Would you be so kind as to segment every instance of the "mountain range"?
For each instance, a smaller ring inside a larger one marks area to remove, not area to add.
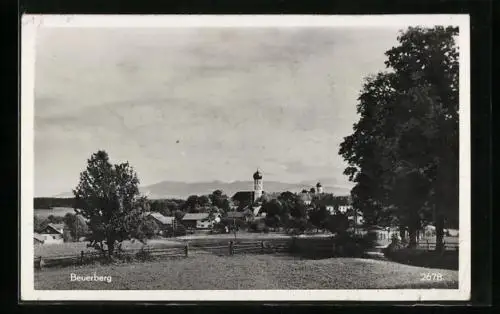
[[[218,189],[222,190],[225,194],[231,197],[238,191],[253,191],[253,181],[244,181],[224,182],[220,181],[200,182],[193,182],[163,181],[155,184],[140,187],[140,191],[151,199],[180,198],[184,199],[191,195],[204,195],[209,194]],[[315,185],[315,182],[285,183],[277,181],[264,181],[264,192],[282,192],[286,191],[295,192],[299,192],[304,189],[308,190]],[[338,195],[348,195],[350,191],[350,187],[344,186],[333,185],[331,186],[323,186],[324,192],[331,193]],[[73,197],[72,193],[61,193],[55,197]]]

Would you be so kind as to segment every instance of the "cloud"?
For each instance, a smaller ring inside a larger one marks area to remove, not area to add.
[[[75,181],[88,156],[98,149],[106,149],[116,161],[128,160],[135,166],[143,183],[149,184],[164,180],[191,181],[224,180],[244,180],[260,166],[271,180],[296,182],[310,178],[329,176],[344,184],[348,184],[342,173],[344,162],[338,154],[338,147],[343,137],[349,134],[357,117],[355,108],[357,96],[364,76],[383,69],[384,52],[395,42],[396,30],[338,29],[315,28],[311,29],[237,29],[50,29],[41,30],[37,48],[35,95],[35,167],[36,194],[44,195],[57,194],[68,190]]]

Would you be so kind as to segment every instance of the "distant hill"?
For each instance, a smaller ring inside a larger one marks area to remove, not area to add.
[[[253,190],[253,181],[242,181],[226,182],[218,181],[189,183],[174,181],[163,181],[158,183],[142,187],[140,187],[140,191],[151,199],[179,198],[184,199],[191,195],[200,195],[209,194],[218,189],[223,190],[225,194],[231,197],[238,191],[249,191]],[[314,182],[287,183],[276,181],[264,181],[264,192],[284,192],[284,191],[299,192],[304,189],[308,190],[316,184]],[[325,192],[337,195],[347,195],[351,192],[349,187],[324,184],[323,188]],[[72,193],[62,193],[52,197],[57,199],[62,198],[73,198]],[[73,206],[65,203],[61,204],[58,202],[53,206]],[[39,206],[35,208],[48,208],[44,206]],[[36,198],[38,199],[42,200],[45,198]]]
[[[253,190],[253,181],[245,181],[223,182],[219,181],[190,183],[171,181],[163,181],[158,183],[143,187],[141,187],[141,192],[148,196],[150,199],[171,198],[186,198],[191,195],[200,195],[212,193],[214,190],[221,189],[229,196],[233,195],[238,191],[249,191]],[[303,183],[286,183],[275,181],[264,181],[264,191],[269,192],[282,192],[284,191],[299,192],[304,189],[308,190],[314,185]],[[337,195],[348,195],[351,189],[347,187],[336,187],[324,186],[324,192],[333,193]]]

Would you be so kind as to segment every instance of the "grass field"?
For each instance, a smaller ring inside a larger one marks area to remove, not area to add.
[[[88,252],[97,252],[95,249],[87,247],[88,242],[67,242],[61,244],[39,245],[34,245],[34,254],[37,258],[39,256],[46,257],[68,255],[79,255],[81,251]],[[124,241],[122,248],[125,250],[130,250],[139,249],[143,247],[158,248],[164,248],[183,245],[180,242],[163,239],[156,240],[152,239],[147,241],[146,245],[138,241],[130,242],[132,241]]]
[[[75,289],[90,290],[118,290],[127,289],[150,290],[205,289],[364,289],[419,288],[445,288],[454,289],[458,288],[458,272],[450,270],[429,269],[399,264],[393,262],[351,258],[334,258],[319,260],[308,260],[279,255],[236,255],[229,257],[221,257],[213,255],[204,255],[178,259],[110,265],[91,265],[76,267],[46,269],[35,273],[35,290],[70,290]],[[70,273],[82,275],[112,276],[112,282],[70,282]],[[420,280],[424,273],[440,273],[444,279],[439,282],[424,282]]]

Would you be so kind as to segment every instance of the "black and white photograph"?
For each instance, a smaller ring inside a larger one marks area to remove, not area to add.
[[[470,220],[469,21],[467,15],[349,16],[26,16],[22,23],[21,222],[21,296],[23,300],[382,300],[468,300],[470,292]]]

